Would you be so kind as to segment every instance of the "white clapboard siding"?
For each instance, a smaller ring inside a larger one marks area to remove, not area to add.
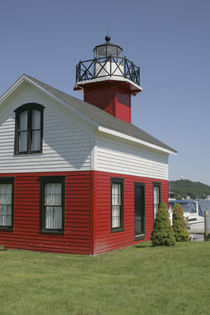
[[[115,140],[108,137],[97,136],[96,141],[96,150],[95,167],[98,171],[111,172],[121,174],[130,174],[130,175],[168,180],[168,154],[163,154],[151,149],[147,149],[142,146],[134,146],[124,142]]]
[[[64,108],[54,100],[37,89],[27,84],[23,86],[16,91],[15,95],[11,96],[7,99],[6,103],[1,106],[0,113],[0,173],[23,172],[39,172],[62,171],[67,171],[90,170],[91,153],[92,149],[93,137],[92,129],[73,113]],[[44,119],[43,154],[32,154],[14,155],[15,116],[14,110],[23,104],[32,102],[38,103],[44,106]]]

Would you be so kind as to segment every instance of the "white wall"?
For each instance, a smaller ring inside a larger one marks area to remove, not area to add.
[[[116,138],[109,136],[103,136],[98,135],[96,139],[96,146],[95,150],[96,154],[95,163],[95,169],[100,171],[109,172],[114,172],[120,174],[128,174],[138,176],[168,180],[168,154],[159,152],[152,149],[147,149],[140,145],[132,145],[132,146],[128,143],[116,140]]]
[[[84,122],[48,96],[26,83],[21,86],[1,105],[0,112],[0,173],[24,172],[65,171],[90,170],[91,153],[93,140],[93,132],[89,126],[86,126]],[[14,155],[15,116],[14,110],[18,107],[29,102],[35,102],[45,106],[44,115],[43,154],[32,154]]]
[[[0,173],[39,172],[68,171],[73,171],[96,170],[121,174],[127,174],[146,177],[163,179],[168,180],[168,154],[159,152],[152,149],[148,149],[141,145],[132,145],[127,141],[118,140],[116,137],[97,132],[74,113],[65,108],[49,96],[25,82],[19,87],[1,104],[0,111]],[[14,110],[23,104],[32,102],[35,102],[44,106],[44,121],[43,150],[43,154],[32,154],[14,155],[15,117]]]

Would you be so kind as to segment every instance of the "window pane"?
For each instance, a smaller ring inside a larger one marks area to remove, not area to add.
[[[19,152],[26,152],[27,150],[27,131],[22,131],[24,132],[20,132],[19,135]]]
[[[62,192],[62,184],[60,183],[48,183],[46,184],[45,185],[45,194],[61,194]]]
[[[1,225],[4,226],[10,226],[11,224],[11,207],[9,206],[4,205],[6,206],[0,206],[0,211],[1,221]]]
[[[6,226],[9,227],[11,226],[11,215],[8,215],[5,221]]]
[[[62,207],[46,207],[45,218],[45,228],[48,229],[61,229],[62,227]]]
[[[156,216],[160,203],[160,187],[158,186],[154,186],[153,190],[153,194],[154,210],[154,218],[155,220]]]
[[[54,224],[55,228],[60,229],[62,228],[62,208],[60,207],[55,207],[54,212]]]
[[[12,194],[12,184],[6,184],[2,185],[5,187],[5,194],[10,195]]]
[[[12,185],[10,184],[0,184],[0,205],[11,205],[12,195]]]
[[[120,206],[112,206],[112,217],[120,217]]]
[[[0,225],[3,226],[11,226],[12,205],[12,184],[0,184]]]
[[[37,131],[32,131],[32,138],[31,147],[31,151],[40,151],[40,130],[35,130]]]
[[[0,184],[0,204],[3,205],[11,205],[12,199],[12,184]]]
[[[121,205],[121,184],[112,184],[112,205]]]
[[[112,206],[112,228],[120,227],[120,206]]]
[[[41,112],[38,110],[32,110],[32,130],[36,129],[40,129],[41,123]]]
[[[7,208],[7,215],[10,216],[11,216],[12,212],[12,208],[11,205],[8,205]]]
[[[62,205],[62,184],[60,183],[49,183],[45,185],[45,204],[46,206],[53,205],[53,206]]]
[[[154,204],[159,204],[159,187],[154,187]]]
[[[19,120],[19,129],[20,131],[25,130],[27,130],[28,126],[28,113],[27,111],[23,111],[25,112],[20,113]]]
[[[1,226],[5,225],[3,223],[3,208],[0,204],[0,226]]]
[[[155,220],[156,216],[158,210],[158,206],[160,205],[157,204],[155,205],[154,206],[154,218]]]
[[[53,227],[53,207],[46,207],[45,216],[45,228],[48,229],[52,229]]]

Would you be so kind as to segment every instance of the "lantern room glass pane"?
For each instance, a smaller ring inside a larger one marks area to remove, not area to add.
[[[96,57],[98,58],[102,57],[106,57],[106,45],[102,46],[101,46],[96,49]]]
[[[117,47],[115,46],[107,46],[107,56],[117,56]]]
[[[116,57],[121,57],[124,55],[122,54],[123,50],[117,46],[113,45],[102,45],[98,47],[94,50],[94,57],[98,58],[103,57],[113,56]]]
[[[123,50],[119,48],[116,50],[118,50],[117,53],[118,57],[122,58],[123,56]]]

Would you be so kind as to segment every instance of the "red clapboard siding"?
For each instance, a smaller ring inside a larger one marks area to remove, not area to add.
[[[90,172],[81,172],[38,173],[22,174],[5,174],[0,176],[15,176],[14,189],[14,222],[13,231],[4,231],[0,230],[0,244],[8,248],[15,248],[54,252],[61,252],[80,254],[92,254],[91,221],[92,216],[91,211],[91,198],[90,187],[91,176]],[[40,194],[40,176],[66,176],[65,185],[65,230],[63,235],[43,234],[39,233],[39,216]]]
[[[95,186],[95,211],[94,218],[95,222],[94,241],[94,254],[96,255],[101,253],[119,248],[123,248],[139,242],[134,241],[134,182],[145,183],[145,240],[149,240],[153,229],[153,183],[157,182],[161,183],[161,200],[168,203],[168,181],[149,178],[137,177],[133,176],[102,172],[95,172],[94,176]],[[120,232],[111,233],[111,177],[124,178],[124,230]]]
[[[43,173],[17,174],[5,174],[0,176],[15,176],[14,189],[14,224],[13,231],[6,231],[0,230],[0,244],[8,248],[16,248],[52,252],[96,255],[101,253],[119,248],[123,248],[137,243],[134,239],[134,182],[145,183],[145,239],[149,240],[153,227],[153,182],[157,182],[161,183],[161,200],[168,203],[168,181],[161,180],[94,171],[83,171],[81,172],[65,172]],[[65,229],[64,234],[44,234],[39,232],[40,181],[39,176],[65,176]],[[111,177],[124,178],[124,230],[120,232],[111,233]]]

